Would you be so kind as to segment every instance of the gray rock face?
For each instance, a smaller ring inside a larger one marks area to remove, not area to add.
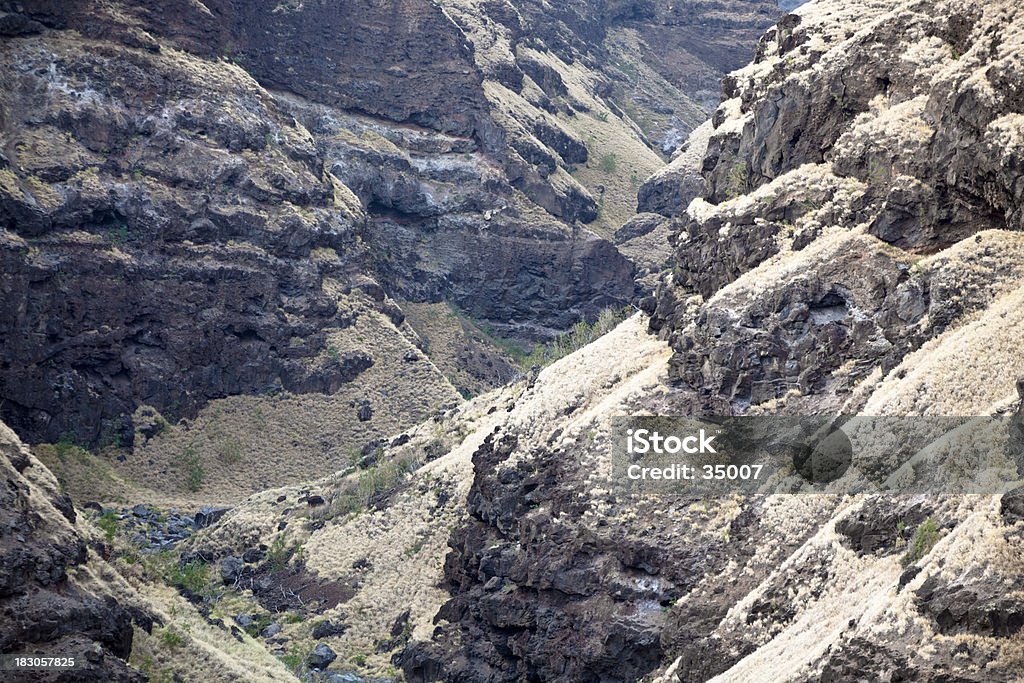
[[[675,216],[681,214],[695,198],[704,196],[707,191],[707,184],[702,173],[702,165],[712,130],[711,122],[706,122],[692,132],[686,142],[669,165],[644,182],[638,192],[637,203],[637,213],[656,213],[666,216]]]
[[[96,511],[102,514],[115,515],[118,523],[118,529],[135,545],[141,548],[160,551],[173,549],[182,541],[191,536],[197,527],[193,519],[173,509],[162,511],[148,505],[137,505],[129,509],[118,510],[112,509]]]
[[[226,585],[231,585],[238,579],[245,566],[244,561],[238,557],[231,556],[221,559],[219,566],[219,571],[222,581]]]
[[[1008,30],[990,12],[943,4],[939,11],[898,10],[855,40],[840,44],[855,17],[888,9],[849,6],[843,18],[812,10],[786,18],[762,40],[755,63],[728,79],[701,168],[708,183],[707,200],[698,199],[675,219],[674,265],[660,288],[651,325],[678,349],[671,370],[683,389],[697,392],[696,406],[745,409],[795,390],[805,395],[840,395],[876,367],[885,372],[964,313],[957,291],[985,298],[986,287],[949,286],[959,276],[938,264],[916,271],[912,263],[989,228],[1020,229],[1018,168],[1024,152],[1015,142],[995,148],[984,140],[1020,135],[1013,96],[1000,79],[1012,69],[1012,48],[981,49],[977,36],[993,31],[1000,46]],[[941,41],[944,58],[933,70],[898,60],[919,33]],[[741,285],[749,271],[770,272],[765,264],[783,251],[808,252],[805,271],[755,278],[750,286]],[[852,230],[861,225],[871,237],[821,251],[837,230]],[[988,73],[994,93],[982,105],[969,74]],[[857,368],[836,383],[830,377],[843,362],[856,360]],[[690,293],[700,294],[705,302],[696,317],[683,303]]]
[[[197,529],[201,529],[212,525],[226,514],[231,509],[228,507],[203,506],[194,516],[194,524]]]
[[[89,444],[114,436],[129,444],[133,431],[126,418],[144,404],[173,421],[194,415],[207,401],[232,395],[279,391],[332,393],[367,369],[373,360],[359,352],[325,355],[325,336],[353,323],[324,279],[366,294],[364,275],[372,275],[391,294],[419,301],[449,301],[519,337],[547,338],[609,305],[622,306],[635,295],[632,264],[611,245],[577,226],[597,216],[597,201],[565,170],[589,157],[586,143],[554,118],[498,122],[483,94],[485,78],[464,32],[438,4],[416,0],[391,7],[218,1],[201,8],[189,2],[104,4],[85,0],[57,3],[35,0],[4,16],[5,32],[21,36],[3,43],[4,139],[10,141],[0,158],[0,287],[5,293],[0,322],[13,332],[5,342],[0,382],[4,418],[32,440],[53,441],[68,433]],[[381,291],[375,302],[398,325],[404,315]],[[539,66],[531,70],[556,96],[558,78]],[[512,22],[516,13],[487,4],[500,22]],[[567,39],[576,29],[560,23],[557,33]],[[515,82],[514,67],[502,78]]]
[[[320,670],[326,669],[331,663],[337,659],[336,653],[326,644],[320,643],[310,652],[306,659],[308,666],[313,669]]]
[[[664,216],[652,213],[639,213],[615,232],[615,239],[617,243],[625,242],[651,233],[666,221]]]
[[[452,301],[472,316],[499,326],[530,320],[535,331],[563,329],[581,317],[594,317],[606,306],[630,300],[634,293],[632,264],[607,241],[564,223],[592,219],[597,204],[574,182],[553,195],[549,189],[531,198],[554,216],[544,218],[519,194],[520,183],[511,171],[498,172],[482,145],[471,139],[422,131],[393,130],[365,117],[349,115],[291,100],[292,111],[313,133],[333,173],[354,191],[369,211],[368,236],[381,252],[375,269],[390,293],[414,301]],[[536,335],[523,325],[523,337]]]

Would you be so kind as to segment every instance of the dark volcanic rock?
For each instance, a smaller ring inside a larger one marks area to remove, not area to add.
[[[649,213],[639,213],[617,230],[614,235],[616,243],[621,243],[639,237],[646,235],[653,231],[666,221],[664,217],[657,214]]]
[[[702,165],[711,132],[711,125],[707,123],[693,131],[675,159],[666,167],[644,182],[637,194],[637,213],[656,213],[665,216],[675,216],[683,213],[693,199],[705,196],[707,189],[707,183],[702,174]]]
[[[889,554],[896,550],[898,545],[912,538],[916,528],[932,514],[932,510],[920,502],[916,502],[908,506],[901,501],[879,496],[869,501],[854,514],[845,517],[836,524],[836,532],[845,537],[844,542],[859,554]]]
[[[1024,487],[1018,487],[1004,494],[1001,499],[1000,508],[1000,513],[1007,524],[1014,524],[1019,521],[1024,520]]]
[[[111,44],[111,59],[67,32],[46,31],[41,35],[4,44],[3,98],[12,116],[4,120],[16,152],[12,166],[0,172],[0,289],[7,293],[0,308],[0,323],[6,330],[0,386],[4,417],[20,432],[34,439],[53,441],[67,433],[89,443],[112,431],[132,432],[124,418],[144,403],[172,420],[190,415],[212,398],[282,388],[298,392],[332,392],[371,364],[366,355],[323,356],[325,330],[343,327],[336,298],[322,291],[323,276],[342,263],[315,265],[307,257],[315,247],[351,254],[362,213],[324,170],[306,132],[272,103],[253,81],[219,64],[184,56],[192,71],[162,54]],[[102,95],[78,100],[38,86],[38,64],[52,64],[47,55],[61,55],[53,78]],[[116,85],[130,81],[133,92]]]
[[[588,494],[584,474],[574,456],[557,449],[520,453],[518,437],[491,435],[473,456],[475,477],[468,499],[471,521],[452,535],[444,574],[452,599],[442,607],[436,618],[449,623],[438,628],[431,642],[411,642],[396,658],[410,681],[482,681],[638,679],[670,657],[681,657],[689,680],[704,680],[721,672],[757,646],[751,641],[724,640],[712,634],[736,601],[763,580],[753,553],[775,529],[761,524],[758,501],[744,502],[742,511],[728,527],[730,541],[710,540],[682,514],[666,527],[643,523],[646,533],[632,535],[625,524],[585,524],[580,518]],[[772,541],[773,551],[783,556],[795,549],[814,528],[801,521],[794,536]],[[782,576],[776,593],[782,597],[807,577],[796,573]],[[619,512],[639,512],[606,495],[611,507],[607,520]],[[744,579],[718,578],[726,566],[739,566]],[[826,562],[816,571],[827,576]]]
[[[374,273],[391,294],[417,301],[453,301],[469,313],[524,337],[544,338],[634,297],[633,267],[611,244],[573,226],[597,217],[597,201],[562,168],[587,158],[586,145],[554,118],[521,122],[528,126],[514,136],[493,121],[471,44],[440,5],[422,0],[382,6],[218,1],[199,6],[180,0],[134,3],[33,0],[3,18],[9,32],[30,34],[3,42],[4,146],[0,185],[0,325],[9,330],[0,359],[1,416],[29,439],[52,442],[69,433],[88,445],[114,434],[129,446],[134,435],[126,417],[145,404],[171,421],[192,416],[209,401],[238,394],[335,392],[374,362],[365,353],[326,354],[326,335],[353,324],[326,278],[346,289]],[[377,284],[379,299],[360,287],[397,326],[405,316]],[[157,425],[139,424],[143,437],[154,435]],[[536,205],[553,215],[536,221]]]
[[[4,531],[0,536],[0,611],[5,615],[0,621],[0,652],[74,657],[83,664],[75,669],[75,681],[143,681],[147,678],[127,664],[133,641],[132,613],[111,596],[93,586],[85,586],[71,576],[76,566],[91,571],[85,542],[52,503],[58,496],[56,479],[28,451],[5,425],[0,422],[0,474],[8,482],[0,494],[0,526]],[[18,471],[14,463],[21,460],[26,464]]]
[[[87,0],[54,3],[44,0],[18,3],[29,16],[52,27],[77,29],[89,37],[111,36],[133,46],[157,46],[152,37],[146,40],[144,31],[169,41],[180,48],[210,58],[230,56],[268,87],[287,90],[322,102],[372,113],[397,121],[410,122],[464,134],[471,134],[485,109],[481,75],[474,66],[471,46],[438,5],[420,0],[383,6],[367,2],[339,5],[319,3],[283,5],[275,0],[212,0],[200,10],[186,0],[156,3],[144,2],[109,8]]]
[[[225,585],[233,584],[237,581],[245,567],[245,562],[239,558],[232,555],[221,560],[219,567],[220,577]]]
[[[944,634],[955,634],[966,633],[1004,638],[1013,636],[1024,627],[1024,600],[1018,595],[1009,594],[981,581],[946,582],[937,576],[930,576],[916,592],[923,612],[933,618],[939,631]]]
[[[306,659],[306,662],[310,668],[317,670],[322,670],[328,667],[331,663],[337,659],[336,653],[327,645],[320,643],[310,652]]]
[[[328,620],[324,620],[317,623],[312,630],[312,637],[319,640],[324,638],[336,636],[344,634],[348,629],[348,625],[338,622]]]
[[[197,529],[201,529],[209,526],[213,524],[223,517],[231,508],[225,507],[204,506],[194,515],[194,524]]]

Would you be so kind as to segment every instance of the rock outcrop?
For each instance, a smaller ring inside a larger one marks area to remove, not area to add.
[[[25,671],[27,677],[16,680],[60,680],[138,682],[148,679],[127,663],[133,644],[133,618],[150,629],[153,620],[119,603],[116,597],[92,586],[87,572],[98,564],[85,539],[75,528],[77,514],[69,498],[61,493],[54,477],[27,449],[7,426],[0,423],[0,473],[5,483],[0,500],[0,586],[0,648],[4,653],[74,658],[76,667],[52,675]]]
[[[1015,92],[1022,52],[1014,31],[1021,17],[999,3],[981,8],[951,1],[937,8],[905,3],[812,4],[785,18],[760,43],[756,61],[725,80],[725,99],[715,115],[703,167],[708,192],[676,217],[675,263],[661,285],[652,323],[677,349],[672,373],[702,404],[742,409],[793,394],[841,404],[850,387],[874,372],[888,373],[909,353],[1014,289],[1019,266],[1014,231],[1020,229],[1021,122]],[[991,274],[986,285],[974,280],[969,270],[976,265]],[[692,294],[702,297],[697,318],[691,318]]]

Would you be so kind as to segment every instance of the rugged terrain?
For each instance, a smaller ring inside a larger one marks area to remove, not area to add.
[[[754,3],[608,3],[421,3],[351,5],[211,3],[61,12],[44,4],[3,17],[10,84],[4,96],[6,232],[4,369],[5,419],[28,436],[58,442],[27,449],[4,432],[13,523],[0,539],[5,574],[17,578],[0,598],[8,614],[56,601],[82,615],[82,639],[100,644],[97,672],[159,679],[363,681],[1015,681],[1024,669],[1024,495],[848,495],[838,483],[828,493],[701,498],[626,495],[608,486],[615,417],[640,414],[1018,415],[1024,402],[1022,180],[1024,152],[1024,12],[1011,1],[818,0],[783,18],[758,41],[753,62],[728,76],[710,121],[697,127],[711,74],[735,57],[732,45],[770,12]],[[538,340],[635,295],[643,312],[539,371],[517,374],[489,330]],[[152,117],[154,130],[94,151],[72,131],[106,112],[129,131]],[[81,448],[61,430],[103,443],[102,421],[129,414],[133,451]],[[46,650],[68,633],[27,633],[33,619],[0,627],[5,643]],[[305,71],[265,50],[264,32],[285,36]],[[100,503],[76,511],[40,460],[60,474],[65,490],[91,492]],[[145,66],[94,92],[80,82],[139,61]],[[402,38],[379,42],[380,21],[401,37],[427,30],[433,51]],[[314,59],[309,46],[342,25],[352,31]],[[194,192],[204,193],[203,224],[175,235],[192,217]],[[674,113],[658,115],[656,86],[676,95]],[[190,520],[165,509],[227,503]],[[191,114],[172,123],[155,113],[173,105]],[[211,157],[236,170],[210,181]],[[124,318],[144,309],[163,335],[150,341],[149,319]],[[125,278],[114,297],[106,273]],[[382,74],[375,54],[397,63]],[[118,633],[96,630],[108,615]]]
[[[666,680],[1014,680],[1022,669],[1019,496],[885,498],[830,495],[714,500],[623,500],[593,482],[607,448],[607,417],[620,412],[956,415],[1013,412],[1021,402],[1020,155],[1021,12],[1011,3],[819,2],[787,17],[761,41],[755,61],[726,80],[723,100],[709,127],[691,136],[689,149],[641,190],[641,222],[670,227],[675,247],[674,263],[645,307],[652,315],[650,326],[672,349],[661,392],[649,386],[632,402],[620,403],[598,389],[593,413],[552,375],[541,374],[563,398],[563,417],[535,424],[508,423],[474,454],[476,476],[468,500],[469,523],[453,535],[444,573],[452,598],[438,613],[439,626],[430,641],[409,647],[400,660],[415,680],[633,679],[663,666]],[[910,537],[933,537],[924,553],[911,554]],[[626,343],[609,354],[621,359],[634,344]]]
[[[415,424],[461,398],[501,385],[515,375],[518,349],[557,336],[578,321],[624,305],[649,288],[669,253],[664,239],[613,243],[613,234],[633,212],[636,189],[708,112],[708,88],[749,55],[749,47],[778,12],[771,2],[697,3],[683,14],[664,3],[569,3],[557,9],[535,2],[242,3],[229,1],[133,3],[84,1],[0,3],[4,71],[0,110],[0,209],[4,342],[0,367],[0,415],[29,442],[67,442],[107,452],[115,489],[130,481],[173,479],[175,459],[222,470],[242,450],[265,462],[280,460],[267,435],[290,432],[291,467],[216,493],[223,500],[336,468],[367,443]],[[220,426],[223,413],[242,414],[234,425]],[[62,479],[80,478],[72,465]],[[673,45],[673,55],[651,46]]]

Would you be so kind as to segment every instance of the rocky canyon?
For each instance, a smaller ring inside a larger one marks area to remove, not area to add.
[[[1012,445],[981,463],[933,441],[917,446],[887,492],[848,485],[883,466],[855,453],[848,473],[812,490],[800,483],[800,461],[765,488],[713,496],[630,494],[610,484],[624,416],[827,420],[853,434],[862,418],[989,418],[1022,435],[1024,308],[1024,10],[1011,0],[813,0],[805,4],[753,0],[138,0],[0,1],[0,471],[0,654],[75,658],[67,669],[6,668],[11,680],[396,682],[1017,681],[1024,673],[1024,452]],[[937,473],[977,473],[978,489],[941,489]]]

